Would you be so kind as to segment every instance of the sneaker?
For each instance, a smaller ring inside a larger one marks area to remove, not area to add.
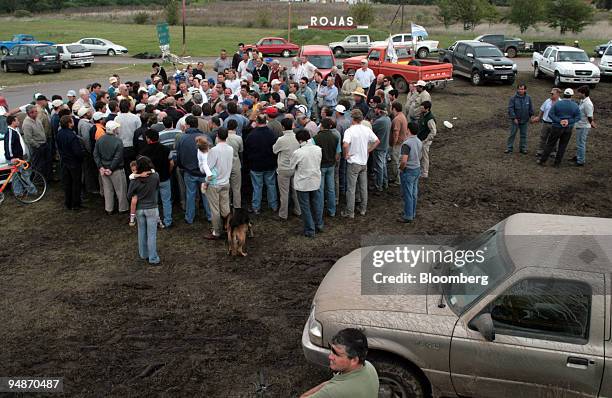
[[[354,219],[354,214],[351,214],[346,211],[342,211],[341,214],[341,216],[347,218]]]
[[[521,150],[520,153],[523,154],[528,154],[528,151],[526,150]]]
[[[158,220],[158,228],[160,229],[164,229],[165,227],[165,226],[161,220]]]
[[[397,222],[402,223],[411,223],[412,221],[413,220],[406,219],[402,217],[400,217],[396,219]]]
[[[584,165],[584,163],[580,163],[576,162],[574,165],[577,167],[583,167]]]
[[[204,239],[209,240],[218,240],[222,237],[218,236],[217,237],[214,233],[210,233],[206,235],[205,234]]]
[[[513,151],[509,149],[508,149],[503,152],[506,154],[511,154]]]
[[[366,216],[366,212],[367,211],[363,210],[359,212],[361,216]]]

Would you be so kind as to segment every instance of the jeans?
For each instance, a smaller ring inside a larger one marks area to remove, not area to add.
[[[138,245],[139,255],[141,259],[147,259],[150,264],[156,264],[160,262],[156,247],[157,225],[159,216],[159,212],[157,208],[151,209],[142,209],[136,211],[138,230]]]
[[[200,193],[207,219],[210,223],[212,219],[211,211],[206,196],[202,194],[200,189],[201,183],[205,182],[205,177],[195,176],[186,171],[183,174],[186,192],[186,203],[185,220],[188,224],[192,224],[194,222],[195,214],[196,195]]]
[[[264,184],[265,183],[267,194],[267,199],[269,207],[275,211],[278,209],[278,201],[276,189],[276,181],[275,170],[269,171],[250,171],[250,173],[253,189],[252,206],[254,210],[260,210],[261,206],[262,193]]]
[[[51,151],[50,146],[46,143],[42,143],[38,148],[32,149],[31,153],[32,159],[31,163],[33,168],[38,171],[44,176],[47,181],[51,181],[52,177],[52,166]]]
[[[416,210],[418,194],[418,187],[419,177],[421,173],[420,168],[413,169],[405,168],[401,173],[400,179],[404,204],[404,213],[403,218],[406,220],[413,220],[416,215]]]
[[[576,157],[577,158],[576,162],[579,164],[584,164],[585,162],[586,144],[589,132],[590,132],[590,128],[576,128],[576,144],[577,148]]]
[[[11,181],[13,191],[15,195],[20,196],[23,194],[23,190],[26,189],[28,194],[32,194],[33,195],[37,193],[36,187],[32,184],[30,179],[31,173],[30,169],[25,170],[23,164],[19,169],[19,174],[14,176]]]
[[[373,157],[375,178],[375,187],[377,191],[382,191],[388,180],[386,159],[387,151],[385,150],[374,150],[372,153]]]
[[[159,190],[162,204],[163,208],[163,222],[164,226],[169,227],[172,223],[172,197],[171,180],[170,178],[165,181],[160,182],[160,186]]]
[[[340,193],[345,194],[347,189],[347,160],[342,157],[339,164],[339,189],[338,196]]]
[[[81,190],[82,168],[80,164],[76,166],[71,167],[64,163],[61,170],[62,182],[64,190],[64,202],[67,209],[77,208],[81,206]]]
[[[319,190],[321,194],[321,201],[324,197],[327,201],[327,207],[328,211],[331,216],[335,216],[336,212],[335,178],[335,166],[331,166],[329,167],[321,168],[321,182]]]
[[[300,204],[301,214],[304,225],[304,235],[311,237],[315,236],[315,231],[321,231],[323,228],[323,203],[321,190],[316,190],[314,191],[297,191],[298,199]]]
[[[361,207],[360,211],[365,214],[367,207],[368,194],[367,193],[367,169],[366,165],[361,165],[353,163],[349,163],[347,167],[347,182],[346,205],[346,213],[352,218],[354,215],[356,195],[361,199]],[[357,187],[360,190],[357,192]]]
[[[513,148],[517,130],[520,130],[520,139],[519,141],[520,151],[527,151],[527,137],[528,123],[514,124],[516,123],[512,122],[510,133],[507,142],[507,150],[513,151]]]

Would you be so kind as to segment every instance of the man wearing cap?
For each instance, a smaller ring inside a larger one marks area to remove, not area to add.
[[[361,87],[359,87],[352,93],[353,95],[353,109],[359,109],[362,113],[364,116],[368,114],[369,110],[370,110],[367,102],[366,101],[366,97],[367,97],[364,91]]]
[[[273,151],[277,156],[277,180],[280,197],[280,204],[278,216],[282,221],[286,221],[288,217],[289,203],[290,193],[294,204],[294,215],[301,215],[297,194],[293,186],[293,178],[295,170],[290,167],[290,161],[293,154],[300,146],[295,136],[294,127],[294,121],[289,118],[284,118],[281,123],[283,128],[282,134],[273,146]]]
[[[96,143],[94,150],[94,159],[98,168],[101,177],[105,203],[105,211],[110,216],[114,211],[115,195],[117,196],[119,207],[119,212],[124,213],[128,211],[129,207],[127,197],[127,181],[124,169],[124,161],[122,140],[116,136],[120,125],[115,121],[111,121],[106,124],[106,132]]]
[[[109,86],[107,90],[111,99],[113,100],[117,98],[118,92],[119,82],[117,77],[113,76],[112,76],[110,77],[109,78]]]
[[[415,85],[415,92],[409,92],[407,100],[407,104],[409,107],[408,113],[410,117],[410,121],[415,121],[421,117],[421,110],[420,105],[425,101],[431,101],[431,97],[426,88],[426,83],[420,79]]]
[[[273,93],[277,93],[278,94],[280,98],[280,102],[284,102],[284,101],[286,97],[285,91],[281,89],[281,81],[277,79],[273,79],[271,83],[272,88],[271,92]]]
[[[401,154],[399,167],[401,176],[401,181],[402,197],[404,204],[403,215],[396,220],[401,223],[409,223],[415,218],[417,205],[419,177],[421,173],[421,166],[420,161],[423,151],[422,144],[417,135],[418,125],[414,122],[409,122],[407,132],[405,139],[402,143],[400,152]]]
[[[104,127],[105,121],[105,116],[103,113],[99,112],[95,112],[92,117],[94,124],[93,129],[95,129],[91,135],[93,138],[94,142],[93,146],[105,133],[105,125]]]
[[[335,108],[335,117],[336,129],[340,135],[340,145],[342,145],[342,141],[346,130],[351,127],[351,121],[349,117],[347,117],[347,107],[342,104],[338,104]],[[339,200],[340,194],[344,195],[346,192],[346,177],[347,163],[345,158],[342,155],[337,166],[338,170],[338,182],[336,186],[336,201],[338,204]],[[345,100],[341,100],[341,102],[348,102]]]
[[[286,68],[280,66],[280,62],[277,60],[273,60],[271,64],[270,70],[268,76],[267,76],[269,81],[271,81],[275,79],[281,80],[288,81],[288,78]]]
[[[341,94],[340,99],[348,100],[351,104],[351,107],[354,103],[353,96],[353,92],[359,87],[361,87],[360,82],[355,79],[355,71],[351,70],[348,73],[348,78],[343,82],[341,90]]]
[[[276,118],[278,115],[278,109],[274,106],[269,106],[264,111],[265,116],[266,114],[267,126],[268,128],[273,131],[277,138],[283,136],[283,128],[280,122]]]
[[[360,84],[365,94],[369,88],[372,83],[376,78],[372,70],[368,66],[368,62],[366,58],[361,61],[361,68],[356,71],[355,78]]]
[[[342,213],[342,217],[354,218],[356,193],[356,190],[359,185],[361,203],[360,215],[365,215],[367,208],[367,163],[369,153],[377,147],[380,143],[379,139],[370,128],[362,124],[363,118],[363,113],[358,109],[352,109],[351,114],[352,124],[350,128],[345,131],[343,139],[343,151],[344,157],[347,161],[347,181],[346,208]]]
[[[26,144],[29,146],[32,159],[32,168],[42,173],[45,178],[50,179],[51,175],[51,152],[47,140],[46,134],[42,123],[38,116],[38,107],[35,105],[28,105],[26,108],[26,115],[27,115],[22,124],[23,137]]]
[[[572,134],[572,128],[580,119],[580,111],[579,106],[571,99],[574,94],[572,88],[567,88],[563,93],[563,98],[555,103],[550,109],[549,116],[552,121],[552,130],[545,149],[537,163],[543,166],[547,160],[550,154],[559,143],[557,154],[555,158],[554,167],[559,167]]]
[[[386,106],[381,103],[376,105],[374,110],[375,118],[372,124],[372,129],[374,133],[378,138],[381,143],[372,151],[375,179],[375,190],[380,193],[388,186],[387,161],[387,153],[389,145],[389,139],[392,123],[386,112]]]
[[[73,90],[69,90],[66,95],[67,99],[67,102],[65,103],[69,103],[71,104],[70,107],[76,100],[76,92]]]
[[[527,136],[528,124],[534,114],[533,105],[531,98],[527,93],[527,88],[525,84],[519,84],[515,95],[510,98],[508,109],[508,115],[511,121],[511,128],[507,143],[507,147],[504,153],[508,154],[513,152],[513,148],[517,130],[520,130],[520,154],[527,154]]]

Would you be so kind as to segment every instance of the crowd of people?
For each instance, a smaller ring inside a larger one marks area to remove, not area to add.
[[[430,97],[422,81],[412,84],[405,105],[401,103],[389,77],[374,76],[365,59],[359,71],[350,71],[344,81],[334,69],[326,76],[305,58],[294,58],[291,67],[282,67],[278,62],[247,50],[241,45],[231,58],[224,49],[214,64],[216,76],[206,78],[203,64],[191,65],[170,75],[157,63],[153,63],[151,74],[142,82],[123,81],[119,75],[110,76],[106,90],[97,82],[77,91],[69,90],[65,96],[36,93],[31,104],[11,109],[4,98],[0,97],[0,116],[6,123],[5,153],[8,160],[26,159],[49,180],[62,179],[66,210],[78,211],[87,195],[103,195],[106,214],[129,214],[129,224],[139,226],[139,256],[153,264],[160,263],[156,248],[157,229],[173,227],[173,203],[180,203],[186,224],[192,224],[200,208],[212,227],[207,239],[216,240],[222,238],[224,221],[232,209],[245,206],[256,216],[267,207],[283,222],[292,214],[302,217],[305,237],[313,237],[324,230],[324,218],[340,216],[349,218],[366,214],[369,194],[379,195],[391,186],[399,186],[405,204],[398,222],[409,223],[415,218],[419,178],[427,178],[429,169],[429,147],[437,132]],[[342,198],[344,203],[342,211],[337,211]]]

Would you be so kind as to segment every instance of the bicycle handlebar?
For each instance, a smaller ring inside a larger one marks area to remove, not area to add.
[[[14,167],[19,167],[23,165],[25,165],[24,168],[24,170],[27,170],[30,166],[30,164],[26,161],[19,159],[18,159],[12,163]]]

